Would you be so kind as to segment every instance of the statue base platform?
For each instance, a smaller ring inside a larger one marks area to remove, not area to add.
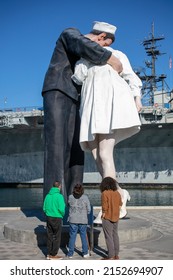
[[[25,215],[15,216],[13,220],[10,221],[6,224],[4,224],[4,237],[10,240],[21,243],[39,246],[46,246],[47,239],[46,228],[46,224],[44,215],[41,210],[30,210],[25,212],[23,211]],[[119,234],[120,244],[128,242],[135,242],[150,239],[153,235],[152,223],[147,220],[140,218],[133,217],[133,214],[129,214],[123,219],[119,219],[119,228],[118,232]],[[105,242],[103,230],[101,225],[92,224],[88,226],[88,237],[91,244],[92,242],[92,248],[95,246],[105,246]],[[68,246],[69,234],[69,228],[68,224],[63,226],[62,230],[61,247],[65,247]],[[81,246],[80,236],[78,234],[76,241],[76,246]]]

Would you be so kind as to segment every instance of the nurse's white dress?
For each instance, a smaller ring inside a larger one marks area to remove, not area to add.
[[[135,96],[140,96],[140,93],[142,85],[141,81],[132,69],[128,59],[125,54],[109,47],[107,49],[111,50],[114,55],[119,58],[123,66],[123,71],[120,76],[109,64],[98,66],[94,65],[84,59],[80,59],[75,66],[75,72],[72,78],[77,84],[82,84],[80,114],[81,118],[80,135],[80,143],[81,147],[84,151],[88,151],[87,142],[89,141],[93,141],[96,134],[111,134],[115,139],[115,144],[131,136],[140,131],[140,127],[141,123],[134,99]]]

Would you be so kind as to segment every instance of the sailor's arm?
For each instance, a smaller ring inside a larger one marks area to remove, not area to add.
[[[111,55],[107,62],[107,63],[113,67],[113,69],[119,73],[122,72],[123,69],[122,64],[118,58],[113,55]]]
[[[78,30],[74,28],[69,28],[65,30],[64,30],[61,35],[61,41],[62,39],[64,45],[69,52],[83,58],[96,65],[105,65],[106,63],[110,64],[113,68],[115,70],[119,73],[123,71],[122,65],[118,58],[114,57],[111,52],[111,51],[107,50],[99,45],[99,44],[80,34],[79,30]]]

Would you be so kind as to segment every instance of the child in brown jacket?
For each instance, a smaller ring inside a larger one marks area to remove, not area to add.
[[[105,177],[102,181],[100,185],[101,194],[102,214],[102,226],[108,251],[108,257],[103,259],[107,260],[106,259],[112,260],[119,259],[119,244],[118,227],[118,223],[120,211],[120,207],[122,206],[122,202],[120,193],[117,190],[118,184],[116,180],[110,177]]]

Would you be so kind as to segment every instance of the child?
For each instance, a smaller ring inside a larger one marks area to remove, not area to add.
[[[119,259],[119,244],[118,227],[118,223],[120,212],[120,208],[122,205],[121,195],[120,194],[117,190],[117,186],[118,184],[115,179],[114,179],[110,177],[105,177],[102,181],[100,185],[101,194],[102,216],[102,226],[108,251],[108,256],[107,258],[103,258],[103,260],[114,260]]]
[[[61,238],[62,222],[63,217],[65,213],[65,203],[63,195],[60,192],[61,188],[61,184],[59,182],[55,182],[49,192],[44,199],[43,210],[46,215],[47,229],[47,246],[48,252],[47,259],[50,260],[58,259],[62,259],[62,257],[57,255],[60,245]]]
[[[90,203],[88,198],[87,195],[84,195],[84,189],[82,185],[78,184],[74,187],[73,192],[74,193],[70,195],[68,200],[69,208],[69,218],[68,218],[70,225],[70,232],[69,247],[69,251],[67,255],[71,259],[74,253],[75,242],[77,234],[78,230],[79,231],[82,244],[82,253],[84,258],[85,258],[89,257],[88,248],[87,232],[88,216],[89,212],[90,214],[91,208]]]

